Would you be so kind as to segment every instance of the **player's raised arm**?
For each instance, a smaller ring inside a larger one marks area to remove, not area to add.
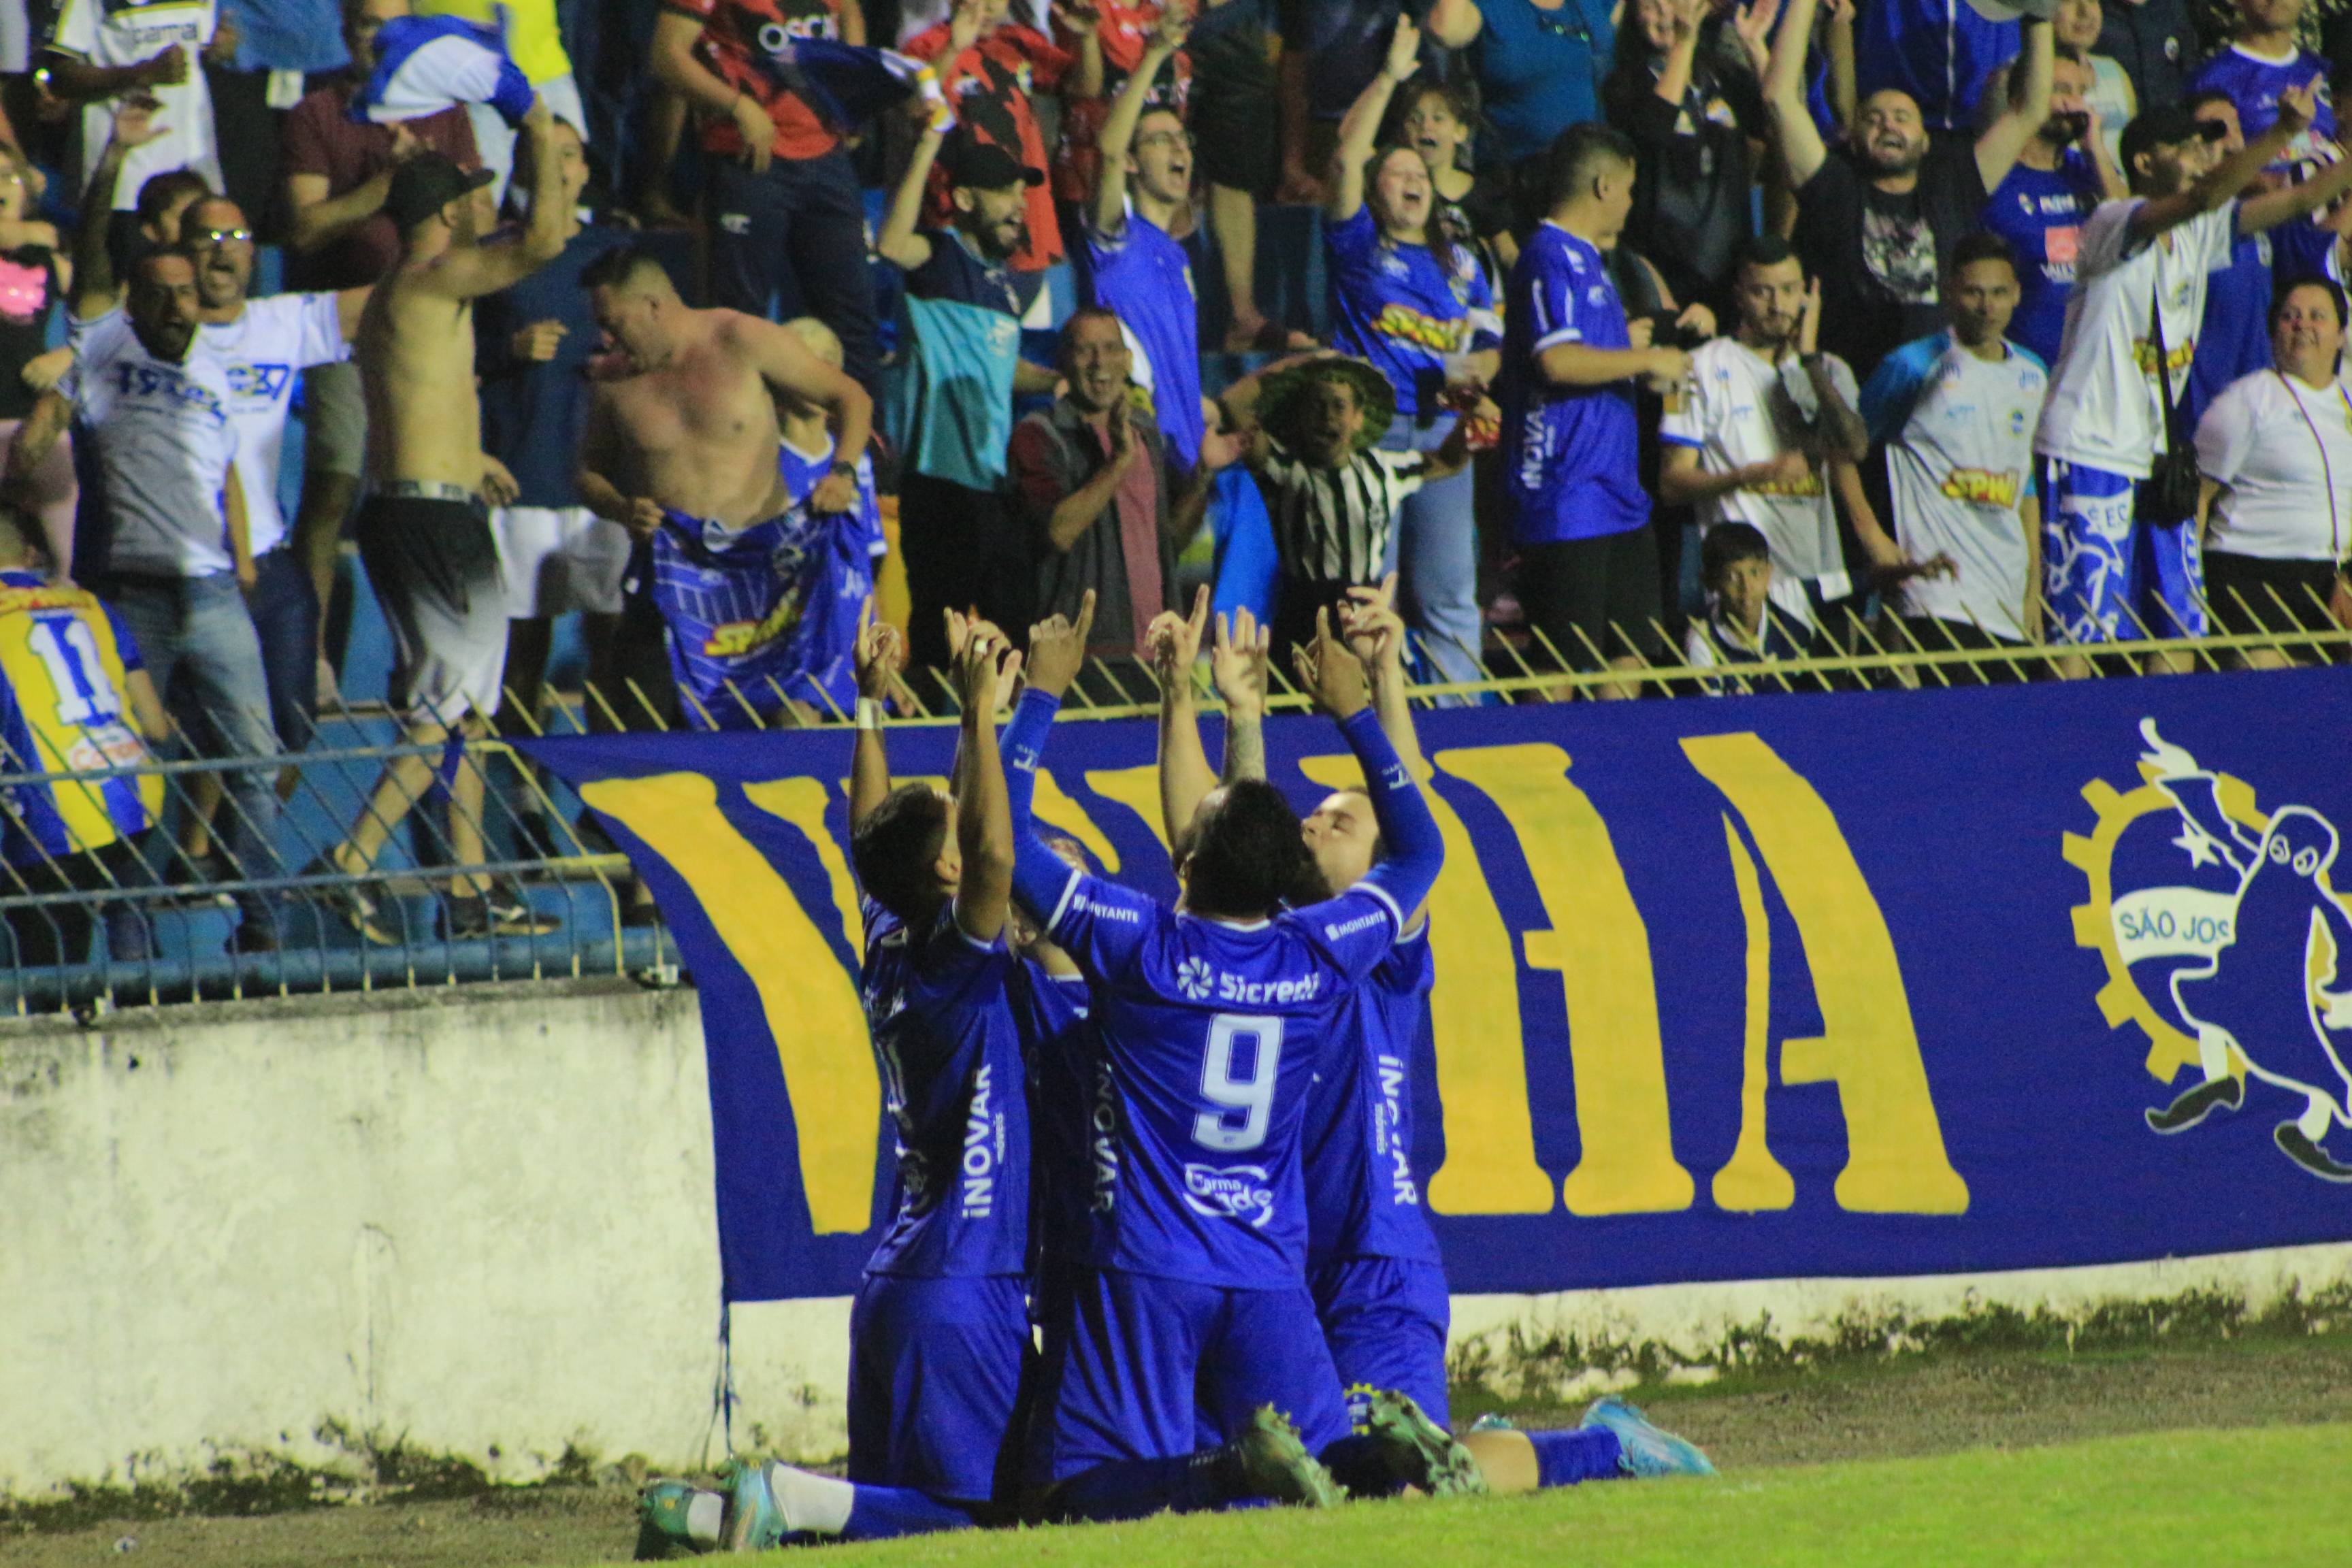
[[[1036,771],[1062,698],[1082,667],[1095,608],[1095,595],[1087,592],[1076,624],[1058,615],[1032,627],[1028,660],[1028,684],[1001,740],[1014,843],[1013,893],[1055,942],[1063,935],[1054,928],[1074,882],[1084,877],[1055,855],[1035,833],[1032,811]],[[1086,967],[1084,953],[1073,949],[1073,957]]]
[[[1225,751],[1222,782],[1228,784],[1245,779],[1266,778],[1263,728],[1270,683],[1268,672],[1272,628],[1259,624],[1250,609],[1241,605],[1228,617],[1216,617],[1212,654],[1212,674],[1225,708]]]
[[[1163,610],[1147,629],[1146,643],[1160,689],[1159,743],[1159,785],[1164,835],[1172,855],[1201,803],[1216,784],[1198,731],[1197,703],[1192,671],[1209,611],[1209,588],[1200,587],[1189,617]]]
[[[890,778],[882,723],[882,704],[906,657],[904,639],[896,626],[875,616],[873,596],[868,595],[861,607],[859,630],[854,655],[857,696],[856,716],[856,734],[853,756],[850,799],[850,822],[853,833],[890,792]]]
[[[530,142],[533,177],[530,191],[530,212],[520,240],[509,245],[454,247],[421,276],[420,284],[436,295],[467,300],[510,288],[562,254],[577,216],[562,195],[561,167],[553,136],[554,118],[544,99],[536,97],[523,124]]]
[[[1385,909],[1394,924],[1375,950],[1365,952],[1351,945],[1344,951],[1350,964],[1368,969],[1407,924],[1408,914],[1424,903],[1444,861],[1444,841],[1419,786],[1387,738],[1371,706],[1363,666],[1352,652],[1331,634],[1328,611],[1320,611],[1317,642],[1309,648],[1294,650],[1299,679],[1321,709],[1337,719],[1358,760],[1388,854],[1351,891],[1369,891]]]
[[[992,943],[1003,927],[1011,893],[1015,847],[1005,776],[1000,755],[993,714],[1020,668],[1021,656],[1000,637],[977,633],[969,639],[955,667],[957,690],[963,708],[960,744],[964,759],[962,784],[956,799],[956,835],[963,865],[953,908],[956,923],[968,938]]]

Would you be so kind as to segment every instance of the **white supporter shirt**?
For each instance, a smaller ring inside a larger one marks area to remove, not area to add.
[[[211,102],[198,50],[212,41],[216,23],[216,0],[64,0],[49,42],[52,49],[99,67],[118,68],[142,63],[170,46],[181,46],[188,56],[185,80],[146,89],[161,104],[153,119],[164,134],[128,153],[116,185],[115,210],[131,210],[147,177],[185,166],[202,174],[215,192],[222,187]],[[113,116],[111,99],[89,101],[83,110],[81,184],[86,184],[110,137]]]
[[[1663,442],[1697,449],[1701,472],[1720,475],[1797,447],[1817,412],[1810,376],[1793,353],[1776,365],[1732,337],[1718,337],[1695,350],[1678,408],[1665,414],[1659,430]],[[1805,479],[1791,487],[1730,490],[1696,507],[1698,521],[1706,527],[1738,520],[1758,527],[1768,542],[1776,577],[1801,581],[1822,577],[1844,567],[1835,510],[1822,465],[1815,463]],[[1860,403],[1853,372],[1840,357],[1824,355],[1830,375],[1850,409]]]
[[[2222,488],[2211,504],[2206,544],[2209,550],[2273,560],[2341,560],[2352,540],[2352,395],[2339,378],[2318,389],[2272,370],[2244,376],[2227,387],[2208,408],[2196,434],[2200,468],[2206,478]]]
[[[2154,241],[2128,250],[2128,221],[2144,198],[2103,202],[2084,226],[2058,363],[2033,446],[2038,454],[2139,480],[2151,475],[2155,458],[2167,445],[2150,325],[2152,299],[2162,293],[2161,320],[2175,399],[2184,395],[2207,295],[2207,274],[2231,265],[2238,209],[2234,201],[2169,230]]]
[[[1982,360],[1945,332],[1905,345],[1882,363],[1863,399],[1874,437],[1885,440],[1895,538],[1913,561],[1948,554],[1958,567],[1956,579],[1912,578],[1902,589],[1904,614],[1973,625],[1995,637],[2023,641],[2031,556],[2021,505],[2031,490],[2033,429],[2049,380],[2035,356],[2011,343],[2000,360]]]
[[[107,554],[108,570],[161,576],[205,576],[232,571],[224,491],[237,445],[226,367],[197,340],[182,364],[155,358],[138,339],[121,311],[82,324],[76,362],[57,386],[95,437],[111,533]]]
[[[249,300],[237,321],[200,326],[200,342],[225,366],[238,442],[236,465],[247,505],[251,552],[257,558],[283,543],[288,531],[277,494],[282,444],[294,384],[300,370],[349,358],[350,349],[342,335],[336,293],[280,294]]]

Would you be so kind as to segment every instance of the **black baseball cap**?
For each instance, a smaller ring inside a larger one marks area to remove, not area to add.
[[[2199,120],[2189,109],[2176,101],[2148,107],[2133,118],[2121,135],[2118,159],[2128,173],[2138,154],[2161,147],[2196,141],[2219,141],[2227,135],[2226,128],[2217,121]]]
[[[438,151],[425,150],[396,166],[383,209],[402,233],[439,212],[447,203],[491,183],[496,174],[488,169],[465,171]]]
[[[994,191],[1019,184],[1033,187],[1043,184],[1043,174],[1024,164],[1016,156],[997,145],[967,134],[951,138],[941,150],[941,160],[947,169],[950,186]]]

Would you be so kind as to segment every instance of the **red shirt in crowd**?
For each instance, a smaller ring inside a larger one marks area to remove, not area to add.
[[[904,52],[933,64],[944,79],[954,77],[951,93],[961,125],[981,140],[1003,148],[1042,175],[1048,168],[1046,148],[1028,97],[1032,90],[1054,90],[1076,64],[1076,55],[1061,48],[1034,28],[1007,24],[977,41],[949,67],[938,62],[950,38],[947,24],[938,24],[908,38]],[[1064,252],[1051,190],[1042,184],[1026,191],[1028,238],[1010,262],[1016,270],[1036,271],[1063,259]],[[935,168],[931,182],[929,222],[943,227],[951,220],[945,171]]]
[[[330,199],[343,195],[393,165],[394,127],[352,121],[347,108],[360,82],[347,78],[308,93],[288,115],[283,140],[285,174],[325,177]],[[391,219],[380,213],[314,252],[293,252],[289,258],[289,286],[299,290],[337,290],[376,283],[390,271],[400,255],[400,237]],[[405,122],[407,130],[426,148],[439,152],[469,171],[481,166],[468,118],[463,108],[453,107]]]
[[[801,162],[824,156],[837,147],[839,139],[801,97],[776,84],[758,61],[766,52],[759,41],[762,28],[773,26],[794,37],[839,38],[839,0],[662,0],[668,8],[700,21],[704,30],[695,51],[699,61],[717,77],[760,102],[776,129],[771,150],[774,157]],[[704,151],[719,156],[742,153],[743,141],[731,119],[702,117],[699,136]]]

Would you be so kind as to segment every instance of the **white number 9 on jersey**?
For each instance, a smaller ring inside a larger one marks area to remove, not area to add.
[[[1210,1103],[1225,1109],[1221,1112],[1203,1112],[1195,1117],[1193,1141],[1202,1147],[1228,1153],[1252,1150],[1263,1143],[1268,1129],[1282,1045],[1284,1021],[1281,1017],[1221,1014],[1211,1020],[1202,1068],[1200,1094]],[[1237,1040],[1250,1042],[1251,1076],[1239,1079],[1234,1073]],[[1242,1123],[1233,1126],[1231,1117],[1242,1112]]]

